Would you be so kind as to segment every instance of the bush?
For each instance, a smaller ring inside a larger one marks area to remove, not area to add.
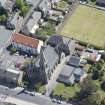
[[[16,53],[17,51],[17,49],[12,47],[11,50],[12,53]]]
[[[102,81],[101,88],[104,92],[105,90],[105,80],[103,83]]]

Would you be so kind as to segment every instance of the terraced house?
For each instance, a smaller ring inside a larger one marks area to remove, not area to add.
[[[14,33],[12,36],[11,41],[12,39],[12,47],[17,49],[18,50],[24,51],[24,52],[36,55],[39,54],[40,54],[41,48],[43,45],[43,41],[41,41],[37,39],[23,35],[22,34]]]

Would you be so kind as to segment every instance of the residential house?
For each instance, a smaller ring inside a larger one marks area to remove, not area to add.
[[[12,47],[17,49],[20,50],[21,50],[27,53],[36,55],[39,54],[40,54],[41,49],[43,45],[43,41],[30,37],[17,33],[14,33],[12,36],[11,41],[12,39]]]
[[[75,77],[75,81],[80,81],[81,82],[87,75],[87,74],[84,69],[80,68],[75,68],[74,73],[73,73]]]
[[[23,33],[27,35],[33,34],[31,35],[35,34],[37,28],[39,28],[39,26],[38,22],[40,21],[41,17],[41,12],[35,11],[30,17],[29,19],[24,25],[21,31]]]
[[[71,85],[75,83],[76,80],[78,83],[78,81],[81,82],[87,75],[87,73],[85,72],[86,71],[81,68],[76,68],[72,66],[66,65],[64,65],[58,78],[58,81],[61,82],[62,82],[66,84],[70,84],[68,85],[72,84]]]
[[[4,67],[0,65],[0,81],[6,81],[4,82],[16,85],[20,84],[22,82],[23,72],[19,70],[16,70]]]
[[[76,41],[69,38],[58,35],[53,35],[48,39],[47,44],[49,44],[54,47],[58,46],[58,49],[61,50],[67,55],[71,53],[72,55],[73,50],[74,52],[75,46]]]
[[[73,73],[74,71],[74,67],[66,65],[64,65],[59,76],[58,81],[68,84],[74,84],[75,78]]]
[[[96,0],[96,5],[103,7],[105,7],[105,0]]]
[[[13,9],[15,4],[15,0],[0,0],[0,6],[4,8],[6,10],[10,12],[12,12]]]
[[[57,66],[60,62],[60,61],[64,56],[64,55],[62,52],[60,56],[58,53],[59,52],[56,52],[55,48],[54,48],[49,45],[47,46],[45,46],[47,47],[43,49],[41,53],[36,60],[35,64],[28,65],[27,72],[27,73],[29,76],[29,78],[35,78],[40,80],[44,82],[45,83],[47,83],[50,79],[53,73]]]
[[[42,1],[39,5],[38,9],[42,12],[42,17],[45,18],[48,14],[50,7],[50,2],[47,0],[42,0]]]
[[[76,56],[70,56],[69,60],[67,62],[68,65],[75,67],[79,67],[80,63],[80,57]]]

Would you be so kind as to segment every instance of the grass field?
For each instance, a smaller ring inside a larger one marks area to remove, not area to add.
[[[82,5],[79,5],[72,16],[69,18],[67,23],[64,27],[60,34],[68,37],[72,37],[77,39],[78,40],[90,43],[91,44],[93,44],[101,47],[105,47],[105,11],[100,10],[90,7]]]

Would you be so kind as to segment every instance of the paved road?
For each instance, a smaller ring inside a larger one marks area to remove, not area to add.
[[[10,89],[4,86],[1,86],[0,84],[0,94],[8,96],[5,98],[10,97],[25,101],[28,102],[26,101],[39,105],[60,105],[56,103],[53,103],[49,97],[46,97],[42,95],[38,95],[32,96],[23,92],[19,92],[23,90],[23,88],[17,89]],[[69,104],[59,104],[62,105],[71,105]]]

